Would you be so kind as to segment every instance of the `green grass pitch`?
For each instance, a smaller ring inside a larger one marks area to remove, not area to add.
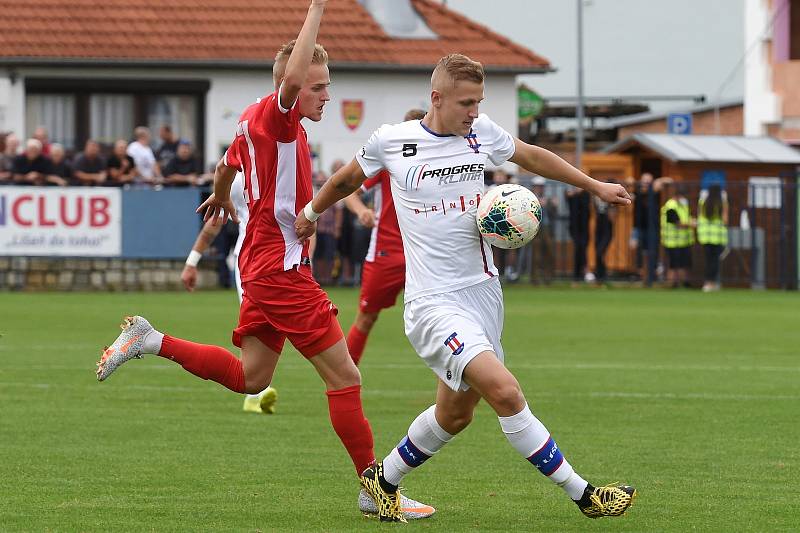
[[[152,356],[128,363],[104,383],[95,382],[94,365],[103,346],[113,341],[123,314],[143,313],[159,328],[174,335],[230,347],[230,333],[238,314],[233,292],[138,294],[0,294],[0,531],[310,531],[341,532],[386,530],[427,531],[797,531],[800,527],[800,299],[793,293],[736,291],[709,294],[681,291],[535,289],[523,286],[507,288],[504,344],[508,365],[520,381],[534,412],[545,423],[576,470],[595,483],[619,481],[636,485],[640,496],[625,517],[588,521],[567,498],[514,451],[504,439],[494,414],[482,403],[471,426],[405,482],[407,494],[438,507],[433,519],[400,526],[363,518],[356,509],[357,481],[352,466],[329,424],[322,383],[309,364],[287,345],[273,381],[280,395],[276,416],[243,414],[240,397],[214,383],[198,380],[171,362]],[[380,458],[403,436],[411,420],[434,401],[435,380],[404,338],[400,306],[383,313],[372,335],[362,363],[365,409],[375,433],[377,454]],[[354,315],[357,292],[347,289],[330,291],[346,332]]]

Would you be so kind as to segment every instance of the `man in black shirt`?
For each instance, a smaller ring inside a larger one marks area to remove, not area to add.
[[[180,140],[175,135],[169,125],[161,125],[159,132],[159,136],[162,141],[162,143],[154,154],[161,168],[176,157],[179,148]]]
[[[64,147],[60,144],[54,142],[51,146],[50,155],[53,168],[52,180],[51,184],[55,185],[64,186],[72,184],[72,167],[70,162],[66,157]]]
[[[39,140],[31,138],[26,143],[26,149],[25,153],[18,156],[14,159],[12,170],[13,181],[18,184],[25,185],[43,185],[48,183],[52,183],[53,170],[52,163],[49,159],[42,155],[42,145]]]
[[[73,173],[79,184],[89,186],[103,185],[107,178],[106,161],[100,153],[100,146],[95,140],[87,140],[85,147],[84,152],[77,157],[74,163]]]
[[[115,142],[112,154],[109,158],[107,166],[108,177],[106,183],[107,186],[122,186],[133,182],[136,175],[136,166],[133,158],[127,154],[127,148],[128,144],[126,140],[120,139]]]
[[[197,161],[193,156],[191,145],[184,140],[179,143],[176,157],[169,161],[164,169],[165,182],[165,186],[185,186],[196,185],[199,175],[202,171],[202,169]]]

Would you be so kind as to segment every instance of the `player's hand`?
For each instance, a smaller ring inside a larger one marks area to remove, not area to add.
[[[373,228],[375,225],[375,214],[372,210],[368,209],[363,209],[358,215],[358,219],[360,223],[367,228]]]
[[[196,210],[197,213],[204,212],[204,223],[211,219],[213,220],[212,225],[217,226],[220,222],[221,216],[223,225],[229,216],[233,222],[238,224],[239,220],[234,206],[230,198],[225,200],[219,199],[212,193]]]
[[[192,292],[195,288],[197,283],[198,275],[198,269],[189,265],[185,265],[181,275],[181,279],[187,291]]]
[[[623,186],[619,184],[609,183],[600,183],[594,193],[602,200],[613,205],[631,205],[631,198],[629,194]]]
[[[309,239],[316,231],[316,222],[310,222],[306,217],[302,209],[298,214],[294,225],[299,242],[303,242]]]

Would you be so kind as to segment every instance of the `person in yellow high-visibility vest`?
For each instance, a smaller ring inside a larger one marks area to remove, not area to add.
[[[691,217],[689,202],[685,195],[685,185],[679,182],[667,184],[667,191],[670,196],[660,210],[661,226],[661,243],[667,252],[668,260],[667,281],[672,287],[689,286],[688,273],[691,263],[691,247],[694,242],[694,230],[695,222]]]
[[[720,254],[727,244],[728,240],[727,223],[728,219],[728,207],[727,198],[720,186],[715,184],[710,186],[707,193],[703,192],[698,203],[697,238],[699,243],[703,246],[705,259],[705,273],[703,291],[707,292],[719,290]]]

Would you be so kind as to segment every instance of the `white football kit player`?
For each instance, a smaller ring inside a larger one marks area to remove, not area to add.
[[[499,166],[513,156],[515,148],[513,137],[482,113],[473,123],[470,133],[466,137],[433,133],[418,120],[383,126],[375,132],[356,157],[365,175],[371,177],[384,168],[391,173],[391,187],[406,258],[405,308],[404,314],[406,335],[417,352],[442,381],[455,391],[468,389],[461,376],[469,361],[483,351],[492,350],[502,362],[504,356],[500,340],[503,321],[502,294],[490,247],[481,237],[476,222],[477,206],[484,192],[484,171],[488,160]]]

